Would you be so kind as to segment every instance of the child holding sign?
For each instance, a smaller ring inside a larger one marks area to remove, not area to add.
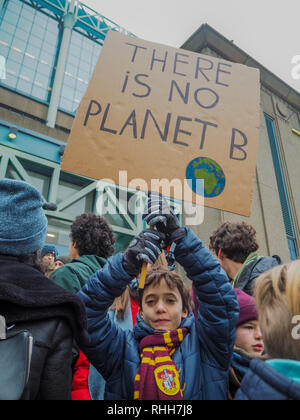
[[[226,400],[228,389],[228,374],[235,338],[235,327],[239,312],[236,295],[218,261],[190,229],[180,227],[177,218],[170,210],[167,203],[159,196],[150,196],[149,205],[150,212],[144,218],[150,226],[157,226],[155,230],[148,229],[136,237],[125,252],[111,258],[105,267],[90,278],[89,282],[78,294],[85,304],[87,312],[91,342],[84,350],[91,363],[98,369],[107,382],[105,399],[116,400],[124,399],[153,400]],[[161,251],[160,242],[163,237],[167,243],[176,242],[175,258],[182,265],[193,282],[199,302],[199,315],[196,321],[190,309],[189,294],[180,276],[163,268],[150,271],[147,275],[145,289],[140,289],[139,302],[140,310],[134,331],[123,331],[110,321],[107,313],[115,298],[121,295],[130,281],[140,272],[143,261],[154,263]]]

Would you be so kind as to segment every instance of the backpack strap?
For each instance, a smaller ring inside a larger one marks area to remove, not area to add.
[[[283,263],[283,262],[280,256],[276,254],[272,256],[273,258],[277,260],[278,264],[278,265],[282,265]]]

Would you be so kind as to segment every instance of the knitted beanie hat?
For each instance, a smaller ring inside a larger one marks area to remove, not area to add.
[[[41,253],[41,257],[45,256],[47,254],[53,254],[56,260],[58,256],[58,252],[55,246],[47,245],[46,245],[42,248]]]
[[[237,327],[247,322],[255,320],[258,320],[258,315],[257,313],[255,299],[241,290],[237,289],[234,289],[236,293],[240,309],[240,314],[239,319],[237,323]]]
[[[69,255],[63,255],[65,256],[61,256],[57,257],[56,261],[59,261],[63,263],[64,265],[69,263],[73,260],[72,259]]]
[[[23,181],[5,179],[0,181],[0,254],[9,255],[24,255],[32,253],[42,248],[46,238],[46,233],[48,222],[43,210],[44,200],[38,190]]]

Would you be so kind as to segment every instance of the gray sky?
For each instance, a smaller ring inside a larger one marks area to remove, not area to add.
[[[84,0],[83,3],[143,39],[175,47],[180,47],[203,23],[207,23],[246,52],[255,59],[295,89],[300,93],[300,78],[296,79],[292,78],[292,69],[297,65],[292,63],[293,56],[300,56],[300,0],[275,1],[269,0],[134,0]],[[300,70],[296,72],[300,75]]]

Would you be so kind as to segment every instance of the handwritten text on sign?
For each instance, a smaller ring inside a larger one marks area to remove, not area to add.
[[[78,112],[63,161],[62,168],[98,179],[109,178],[118,181],[118,171],[128,170],[128,178],[159,179],[166,178],[170,179],[203,178],[205,182],[205,205],[246,215],[250,212],[256,157],[259,121],[259,71],[222,60],[129,37],[116,33],[110,33],[106,40],[92,79]]]

